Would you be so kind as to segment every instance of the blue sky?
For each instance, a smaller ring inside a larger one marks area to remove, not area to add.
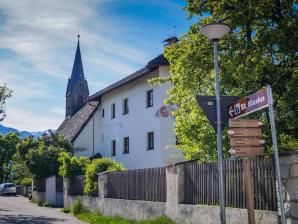
[[[162,41],[175,33],[173,26],[176,25],[177,36],[188,31],[189,26],[196,20],[187,21],[187,14],[181,9],[187,4],[182,0],[85,0],[20,0],[0,0],[0,85],[6,83],[13,91],[13,97],[6,102],[7,117],[2,124],[22,130],[35,131],[39,130],[56,129],[63,120],[65,115],[65,92],[68,78],[71,73],[77,41],[78,26],[81,37],[80,41],[84,72],[89,84],[90,94],[94,93],[122,78],[143,67],[148,61],[161,53],[163,49]]]

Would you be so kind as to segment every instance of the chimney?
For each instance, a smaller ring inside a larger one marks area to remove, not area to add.
[[[175,36],[171,36],[173,37],[170,37],[163,41],[164,45],[165,48],[167,46],[175,43],[178,42],[178,38]]]

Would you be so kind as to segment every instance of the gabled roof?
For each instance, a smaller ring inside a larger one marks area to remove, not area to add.
[[[99,105],[99,101],[90,101],[76,113],[71,117],[65,119],[61,125],[59,127],[56,132],[57,133],[62,136],[70,142],[73,143],[73,142],[83,129],[86,125],[95,112]]]
[[[132,74],[120,80],[105,88],[90,96],[89,100],[99,100],[102,95],[107,93],[118,88],[127,84],[133,81],[146,75],[155,70],[160,66],[164,66],[169,65],[169,63],[162,53],[161,54],[147,63],[147,65],[143,68]]]
[[[61,135],[66,139],[73,143],[76,138],[80,133],[92,117],[96,110],[99,106],[101,96],[109,92],[127,84],[150,73],[155,70],[160,66],[165,66],[169,65],[167,60],[162,53],[161,55],[148,62],[146,66],[138,71],[128,76],[105,88],[96,93],[89,97],[89,102],[81,109],[71,117],[65,119],[59,127],[56,132]],[[79,46],[79,41],[73,70],[73,73],[78,71],[80,66],[75,67],[76,62],[77,60],[81,61],[81,58]],[[81,65],[82,73],[84,68]]]

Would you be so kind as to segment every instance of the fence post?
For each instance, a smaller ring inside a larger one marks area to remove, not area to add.
[[[285,209],[286,215],[287,223],[298,223],[298,152],[296,151],[292,151],[294,152],[283,153],[280,158],[280,165],[281,173],[282,185],[284,196]],[[280,207],[278,207],[278,212],[280,216]],[[277,197],[278,199],[279,201],[279,197]]]
[[[178,213],[178,205],[179,203],[183,203],[184,199],[184,164],[180,164],[178,165],[170,165],[166,167],[166,173],[167,193],[166,210],[166,214],[170,217],[176,217]]]
[[[102,199],[107,197],[108,189],[108,176],[106,172],[102,173],[99,173],[98,176],[98,196],[101,200]]]
[[[68,199],[68,195],[70,195],[70,180],[67,178],[63,178],[63,199],[64,207],[66,207],[66,208],[70,206]]]

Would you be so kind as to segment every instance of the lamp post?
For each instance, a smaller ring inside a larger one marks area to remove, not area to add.
[[[218,46],[219,40],[229,33],[231,30],[230,26],[222,23],[211,23],[206,25],[205,25],[200,28],[200,33],[208,38],[213,43],[214,49],[214,62],[216,78],[216,84],[215,82],[216,92],[216,102],[217,124],[217,140],[218,162],[219,185],[219,192],[220,212],[220,216],[221,224],[226,224],[225,209],[225,197],[224,193],[223,174],[223,163],[222,140],[222,131],[221,122],[220,99],[220,83],[219,74],[218,51]]]

